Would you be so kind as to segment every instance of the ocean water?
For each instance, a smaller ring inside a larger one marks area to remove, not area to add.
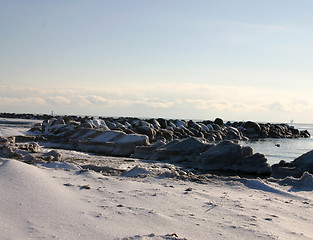
[[[243,141],[239,144],[246,146],[251,146],[255,153],[261,153],[265,155],[270,165],[277,163],[282,160],[289,162],[293,160],[303,154],[313,149],[313,138],[288,139],[275,139],[271,138],[252,141]],[[308,130],[312,137],[313,135],[313,124],[299,124],[293,123],[295,124],[288,124],[300,130]],[[277,147],[278,143],[280,147]]]

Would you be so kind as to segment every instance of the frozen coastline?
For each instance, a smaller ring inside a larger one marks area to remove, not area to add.
[[[266,178],[268,179],[218,176],[213,174],[196,174],[186,168],[173,164],[155,161],[145,161],[133,158],[102,156],[74,151],[58,149],[58,155],[52,155],[53,145],[40,146],[33,154],[46,161],[39,161],[35,164],[29,164],[19,161],[2,157],[0,161],[0,171],[1,185],[0,189],[1,201],[0,220],[3,227],[0,237],[4,239],[46,238],[65,239],[182,239],[254,239],[313,239],[311,228],[313,199],[312,195],[313,185],[312,175],[307,173],[301,178],[288,177],[283,179]],[[6,128],[6,136],[16,135],[16,130]],[[19,135],[26,134],[25,127],[18,130]]]

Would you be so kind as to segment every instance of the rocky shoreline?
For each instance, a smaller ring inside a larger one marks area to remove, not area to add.
[[[70,124],[87,128],[102,128],[108,130],[117,130],[125,132],[127,134],[134,134],[134,133],[147,135],[151,143],[162,139],[169,141],[176,139],[183,139],[189,137],[197,137],[204,138],[210,141],[233,140],[244,140],[266,138],[307,138],[311,136],[307,130],[301,131],[284,123],[260,123],[249,121],[243,122],[224,122],[221,118],[217,118],[213,121],[209,120],[200,121],[158,118],[144,119],[129,117],[121,117],[117,118],[107,117],[99,117],[99,119],[87,116],[83,117],[79,116],[56,116],[45,114],[27,114],[5,113],[0,113],[0,118],[16,118],[29,119],[44,120],[43,126],[52,119],[57,119],[56,124]]]
[[[246,174],[282,177],[283,176],[293,176],[300,177],[306,171],[313,172],[311,153],[307,155],[306,160],[296,160],[290,163],[281,162],[272,166],[268,164],[265,156],[260,153],[254,153],[252,147],[238,145],[237,141],[264,138],[306,138],[311,136],[307,131],[300,131],[286,124],[257,123],[252,121],[242,122],[225,122],[218,117],[214,121],[170,120],[161,118],[153,119],[125,118],[103,118],[68,116],[61,116],[55,117],[47,115],[15,114],[9,114],[1,113],[0,117],[11,118],[42,119],[43,123],[38,123],[29,131],[33,136],[16,137],[18,142],[29,142],[30,146],[22,148],[10,140],[2,138],[1,155],[9,155],[30,162],[37,159],[31,155],[18,153],[18,151],[28,149],[30,153],[35,151],[36,141],[46,141],[58,143],[61,148],[90,152],[111,156],[126,157],[157,161],[162,161],[208,171],[236,172]],[[48,157],[51,160],[58,160],[58,157]],[[16,151],[16,147],[21,150]]]

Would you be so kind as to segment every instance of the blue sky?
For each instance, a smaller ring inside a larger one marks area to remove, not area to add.
[[[55,113],[64,114],[181,118],[210,119],[221,117],[227,120],[245,120],[287,122],[293,119],[297,122],[313,122],[313,104],[312,100],[313,78],[312,60],[313,52],[313,0],[295,1],[282,0],[268,1],[204,1],[166,0],[152,1],[140,0],[88,1],[71,0],[63,1],[6,1],[0,0],[0,112],[11,112]]]

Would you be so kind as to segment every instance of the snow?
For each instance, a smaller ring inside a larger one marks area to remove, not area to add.
[[[41,120],[37,120],[19,119],[14,119],[4,118],[0,118],[0,137],[17,136],[23,136],[29,134],[27,135],[31,134],[28,132],[29,130],[34,124],[43,122]],[[18,124],[18,128],[17,126]]]
[[[310,191],[291,191],[292,186],[262,179],[242,179],[238,177],[213,177],[205,183],[199,183],[168,178],[142,177],[141,174],[150,173],[145,168],[136,166],[122,176],[108,176],[89,170],[83,171],[69,163],[67,169],[65,163],[35,166],[9,159],[0,159],[0,202],[1,206],[0,211],[1,239],[107,239],[122,239],[128,237],[132,239],[239,239],[313,239],[311,224],[313,220],[313,198]],[[293,179],[293,183],[298,180]]]
[[[90,123],[93,127],[98,128],[102,128],[109,129],[105,122],[105,121],[98,119],[94,119],[92,120],[87,120],[87,123]]]
[[[124,132],[118,131],[106,131],[102,133],[94,138],[91,139],[90,142],[106,142],[125,143],[134,143],[138,142],[147,143],[148,140],[146,135],[134,134],[125,134]]]
[[[104,132],[98,136],[94,138],[93,138],[89,141],[94,142],[110,142],[114,141],[114,139],[121,136],[122,135],[124,135],[124,133],[119,131],[107,131],[105,132]]]
[[[284,179],[264,179],[258,178],[252,179],[208,174],[204,176],[188,175],[188,170],[173,164],[128,158],[103,156],[62,149],[58,149],[63,161],[31,165],[12,159],[0,158],[0,239],[108,239],[146,239],[150,240],[161,239],[277,239],[313,239],[312,225],[313,219],[313,176],[306,171],[301,178],[288,177]],[[12,136],[26,133],[27,127],[13,127],[12,124],[1,124],[0,136]],[[40,150],[48,154],[54,145],[47,144]],[[179,178],[185,172],[187,178]]]

